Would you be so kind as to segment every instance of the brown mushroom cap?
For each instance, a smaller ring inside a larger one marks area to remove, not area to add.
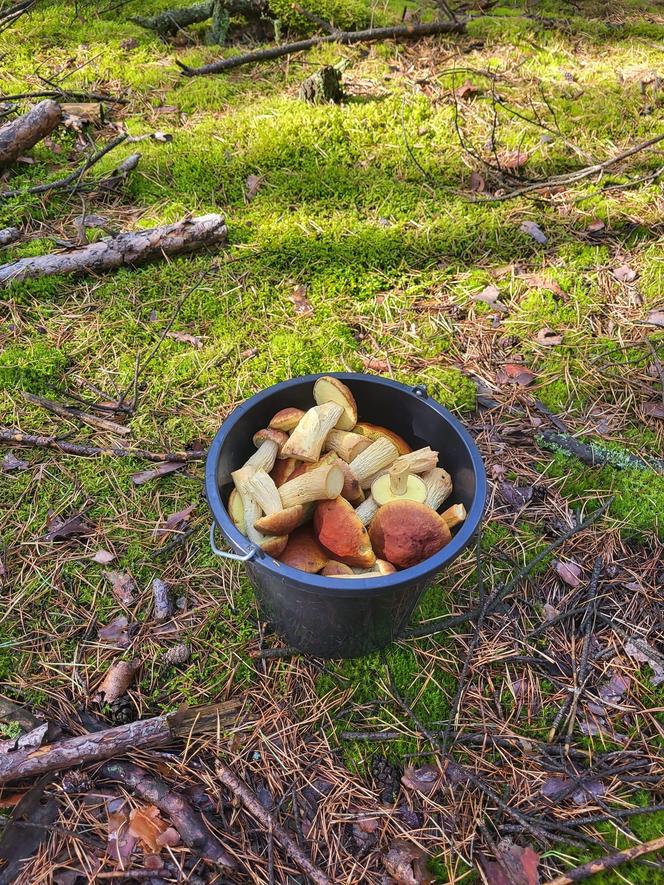
[[[270,535],[288,535],[296,528],[304,522],[306,517],[303,505],[295,505],[271,514],[267,514],[257,519],[254,525],[256,529],[262,533]]]
[[[278,558],[285,564],[309,573],[316,573],[325,567],[329,560],[329,556],[323,549],[316,538],[311,526],[304,526],[293,531],[284,550]]]
[[[332,500],[319,502],[314,513],[314,526],[319,542],[331,553],[332,557],[350,566],[366,568],[373,566],[376,558],[372,549],[368,533],[348,501],[340,496]]]
[[[329,402],[338,403],[343,409],[343,414],[336,423],[336,427],[341,430],[349,431],[353,430],[357,421],[357,407],[356,402],[349,388],[338,379],[331,376],[324,376],[317,379],[314,385],[313,394],[315,402],[319,405]]]
[[[293,407],[287,407],[277,412],[269,422],[269,428],[283,432],[290,433],[297,425],[305,413],[301,409]]]
[[[364,422],[358,422],[353,429],[353,432],[365,436],[374,441],[381,436],[388,438],[396,447],[400,456],[412,452],[412,447],[400,436],[388,428],[370,423]]]
[[[321,574],[325,576],[331,576],[350,575],[354,573],[351,567],[345,564],[335,560],[329,560],[325,567],[323,569]]]
[[[434,511],[422,503],[411,501],[391,501],[379,509],[371,524],[369,536],[377,555],[400,568],[407,568],[421,562],[436,553],[450,541],[451,533],[445,521]]]
[[[268,440],[272,440],[278,445],[279,449],[277,457],[281,457],[281,450],[283,446],[288,440],[288,435],[281,431],[270,428],[264,428],[253,435],[253,442],[256,448],[260,448],[261,444]]]
[[[297,463],[295,459],[289,458],[277,459],[273,468],[269,475],[277,487],[278,488],[291,478],[292,473],[296,469]]]

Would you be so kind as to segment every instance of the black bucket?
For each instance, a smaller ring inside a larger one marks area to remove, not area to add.
[[[471,541],[481,521],[485,503],[486,475],[480,454],[466,430],[446,409],[429,397],[423,387],[407,387],[390,379],[360,374],[330,373],[342,380],[351,390],[357,402],[359,420],[386,426],[402,436],[414,449],[429,445],[440,453],[439,464],[451,474],[455,490],[446,504],[464,503],[468,515],[446,547],[420,564],[397,573],[369,579],[346,580],[306,573],[280,563],[251,544],[234,526],[224,506],[232,487],[231,472],[240,467],[254,450],[252,434],[265,427],[277,411],[290,405],[306,410],[313,405],[313,384],[319,375],[304,376],[275,385],[250,398],[226,419],[211,445],[206,462],[206,493],[214,518],[210,534],[213,551],[228,558],[214,543],[215,523],[235,552],[229,556],[243,561],[262,611],[274,630],[300,651],[322,658],[349,658],[364,655],[389,645],[406,625],[421,595],[440,571],[455,559]]]

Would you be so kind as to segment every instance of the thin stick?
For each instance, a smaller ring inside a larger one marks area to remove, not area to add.
[[[526,635],[526,639],[533,639],[539,636],[551,627],[586,610],[586,606],[580,605],[558,614],[543,623],[537,628]]]
[[[573,869],[562,875],[550,880],[544,885],[570,885],[594,875],[613,869],[644,855],[658,851],[664,848],[664,835],[653,840],[589,862]]]
[[[648,460],[627,452],[620,452],[602,447],[592,443],[586,443],[568,434],[561,434],[547,429],[534,437],[537,444],[553,451],[562,451],[567,454],[571,454],[590,466],[598,466],[609,465],[617,469],[651,469],[657,473],[664,474],[664,459],[654,459]]]
[[[286,831],[262,805],[252,790],[223,762],[217,761],[216,770],[220,780],[240,801],[244,807],[268,832],[272,832],[273,836],[296,866],[317,885],[332,885],[331,881],[322,870],[315,866],[309,857],[297,844]]]
[[[183,75],[189,77],[223,72],[242,65],[270,60],[310,49],[321,44],[334,43],[349,45],[362,42],[366,43],[398,38],[413,39],[445,33],[462,33],[467,25],[464,21],[445,21],[367,29],[362,31],[341,32],[325,35],[320,35],[290,44],[286,44],[226,58],[197,68],[192,68],[177,60],[175,61],[181,69]]]
[[[177,452],[153,452],[141,449],[116,446],[105,448],[87,445],[75,444],[53,436],[36,435],[23,432],[15,428],[8,428],[0,426],[0,442],[39,448],[45,448],[58,450],[64,453],[89,457],[94,456],[108,456],[131,457],[155,462],[168,461],[200,461],[205,459],[206,451]]]
[[[22,395],[27,401],[44,409],[58,416],[69,420],[76,419],[97,429],[120,434],[126,434],[130,432],[130,428],[124,425],[121,425],[111,420],[98,416],[83,412],[77,408],[72,406],[68,406],[22,390]]]
[[[93,101],[114,103],[121,104],[128,104],[128,99],[118,98],[105,94],[80,92],[64,89],[57,88],[52,90],[19,93],[11,95],[0,96],[0,101],[12,101],[35,98],[53,98],[63,100],[70,99],[74,101]]]

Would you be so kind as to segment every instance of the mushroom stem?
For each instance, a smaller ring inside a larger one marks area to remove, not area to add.
[[[444,469],[436,467],[423,474],[422,477],[426,487],[426,493],[425,504],[435,510],[438,510],[441,505],[450,495],[453,487],[451,477]]]
[[[266,534],[274,534],[279,536],[288,535],[305,520],[306,516],[303,506],[299,504],[292,507],[283,508],[279,492],[272,478],[264,470],[259,470],[246,480],[246,486],[249,492],[260,506],[265,515],[255,520],[254,526],[257,530]]]
[[[465,506],[461,503],[450,506],[441,515],[442,518],[446,523],[449,529],[451,529],[464,521],[467,515]]]
[[[251,467],[255,470],[262,469],[269,473],[273,469],[279,449],[278,444],[272,440],[265,440],[256,451],[248,460],[244,466]]]
[[[257,530],[254,524],[261,516],[262,512],[260,506],[248,489],[248,482],[255,472],[256,468],[247,462],[243,467],[235,471],[231,475],[237,491],[241,498],[244,514],[246,536],[252,542],[271,555],[278,556],[283,550],[287,542],[287,536],[279,536],[265,535]],[[276,457],[277,443],[272,443]],[[265,442],[261,448],[269,443]]]
[[[362,487],[367,487],[366,481],[379,471],[390,466],[398,458],[398,451],[395,445],[384,436],[375,441],[355,458],[350,463],[351,469]]]
[[[297,504],[303,504],[313,501],[336,498],[340,495],[344,482],[344,476],[340,467],[336,465],[326,465],[306,472],[282,485],[278,490],[283,508],[291,507]]]
[[[401,456],[396,460],[397,465],[406,464],[409,473],[418,474],[428,471],[436,467],[438,460],[438,452],[434,451],[429,447],[425,447]]]
[[[335,452],[346,462],[351,462],[354,458],[371,445],[371,440],[359,434],[347,431],[334,429],[328,435],[325,441],[324,446],[325,451],[331,451]]]
[[[407,489],[408,483],[409,470],[408,465],[398,459],[391,467],[389,471],[390,481],[390,489],[392,494],[401,496],[405,494]]]
[[[378,511],[379,506],[370,494],[356,509],[356,514],[365,527],[369,525]]]
[[[321,405],[313,407],[306,412],[292,432],[290,437],[281,450],[282,457],[293,457],[306,462],[313,463],[319,459],[323,444],[328,434],[335,426],[343,412],[342,406],[332,402],[328,402]]]
[[[247,479],[246,484],[250,493],[259,505],[264,513],[268,515],[278,512],[282,509],[282,504],[279,492],[274,482],[264,469],[259,469],[252,476]]]

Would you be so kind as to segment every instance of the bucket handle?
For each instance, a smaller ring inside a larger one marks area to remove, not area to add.
[[[257,551],[256,547],[252,546],[248,553],[240,555],[224,551],[217,547],[215,540],[215,523],[213,522],[210,527],[210,545],[213,553],[219,557],[236,561],[245,562],[250,560],[256,555]]]

